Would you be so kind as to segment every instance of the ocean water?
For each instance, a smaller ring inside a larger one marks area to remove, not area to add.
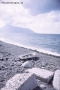
[[[40,52],[41,52],[54,55],[56,56],[60,56],[60,34],[36,34],[38,33],[34,34],[30,34],[18,33],[9,33],[1,34],[0,32],[0,40],[4,41],[5,42],[17,45],[31,49],[36,50]]]

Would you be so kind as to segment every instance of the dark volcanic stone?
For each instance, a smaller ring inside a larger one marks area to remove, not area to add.
[[[5,66],[4,65],[0,65],[0,70],[4,70]]]
[[[0,82],[3,82],[4,81],[4,77],[2,76],[0,76]]]
[[[2,46],[1,43],[0,46]]]
[[[3,88],[4,86],[4,84],[0,82],[0,88]]]

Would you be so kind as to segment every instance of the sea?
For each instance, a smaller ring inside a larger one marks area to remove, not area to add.
[[[0,40],[5,42],[8,43],[16,45],[30,49],[36,50],[40,52],[53,55],[58,56],[60,56],[60,34],[41,34],[35,33],[31,34],[21,33],[3,33],[5,34],[1,33],[0,34]]]

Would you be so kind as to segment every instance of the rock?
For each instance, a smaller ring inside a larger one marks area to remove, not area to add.
[[[42,89],[46,88],[46,85],[42,84],[40,86],[41,90]]]
[[[0,75],[0,82],[3,82],[4,81],[4,77]]]
[[[42,67],[44,67],[48,65],[49,64],[43,61],[42,62]]]
[[[0,87],[1,89],[4,85],[1,81],[0,83]]]
[[[3,56],[0,52],[0,60],[4,59],[3,58]]]
[[[45,64],[42,60],[42,66],[45,66]]]
[[[60,70],[56,70],[54,76],[53,82],[53,86],[56,90],[60,90]]]
[[[0,65],[0,70],[3,70],[5,66],[4,65]]]
[[[2,46],[1,43],[0,46]]]
[[[40,67],[43,69],[45,69],[45,67]]]
[[[22,74],[17,74],[9,80],[8,81],[6,84],[6,86],[0,90],[32,90],[37,87],[37,84],[36,79],[34,74],[29,73],[26,73]]]
[[[53,72],[45,69],[35,68],[31,68],[33,69],[29,69],[25,71],[28,72],[35,74],[37,79],[39,79],[43,81],[44,82],[49,83],[52,78],[54,74]]]
[[[27,61],[21,65],[23,66],[21,67],[30,68],[32,67],[32,65],[31,61]]]

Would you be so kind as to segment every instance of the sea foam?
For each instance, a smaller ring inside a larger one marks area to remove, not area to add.
[[[2,38],[0,38],[0,40],[6,43],[12,44],[15,45],[29,49],[30,49],[43,53],[56,56],[60,56],[60,54],[56,52],[49,51],[48,49],[36,48],[31,46],[25,45],[15,42],[12,41],[8,39]]]

